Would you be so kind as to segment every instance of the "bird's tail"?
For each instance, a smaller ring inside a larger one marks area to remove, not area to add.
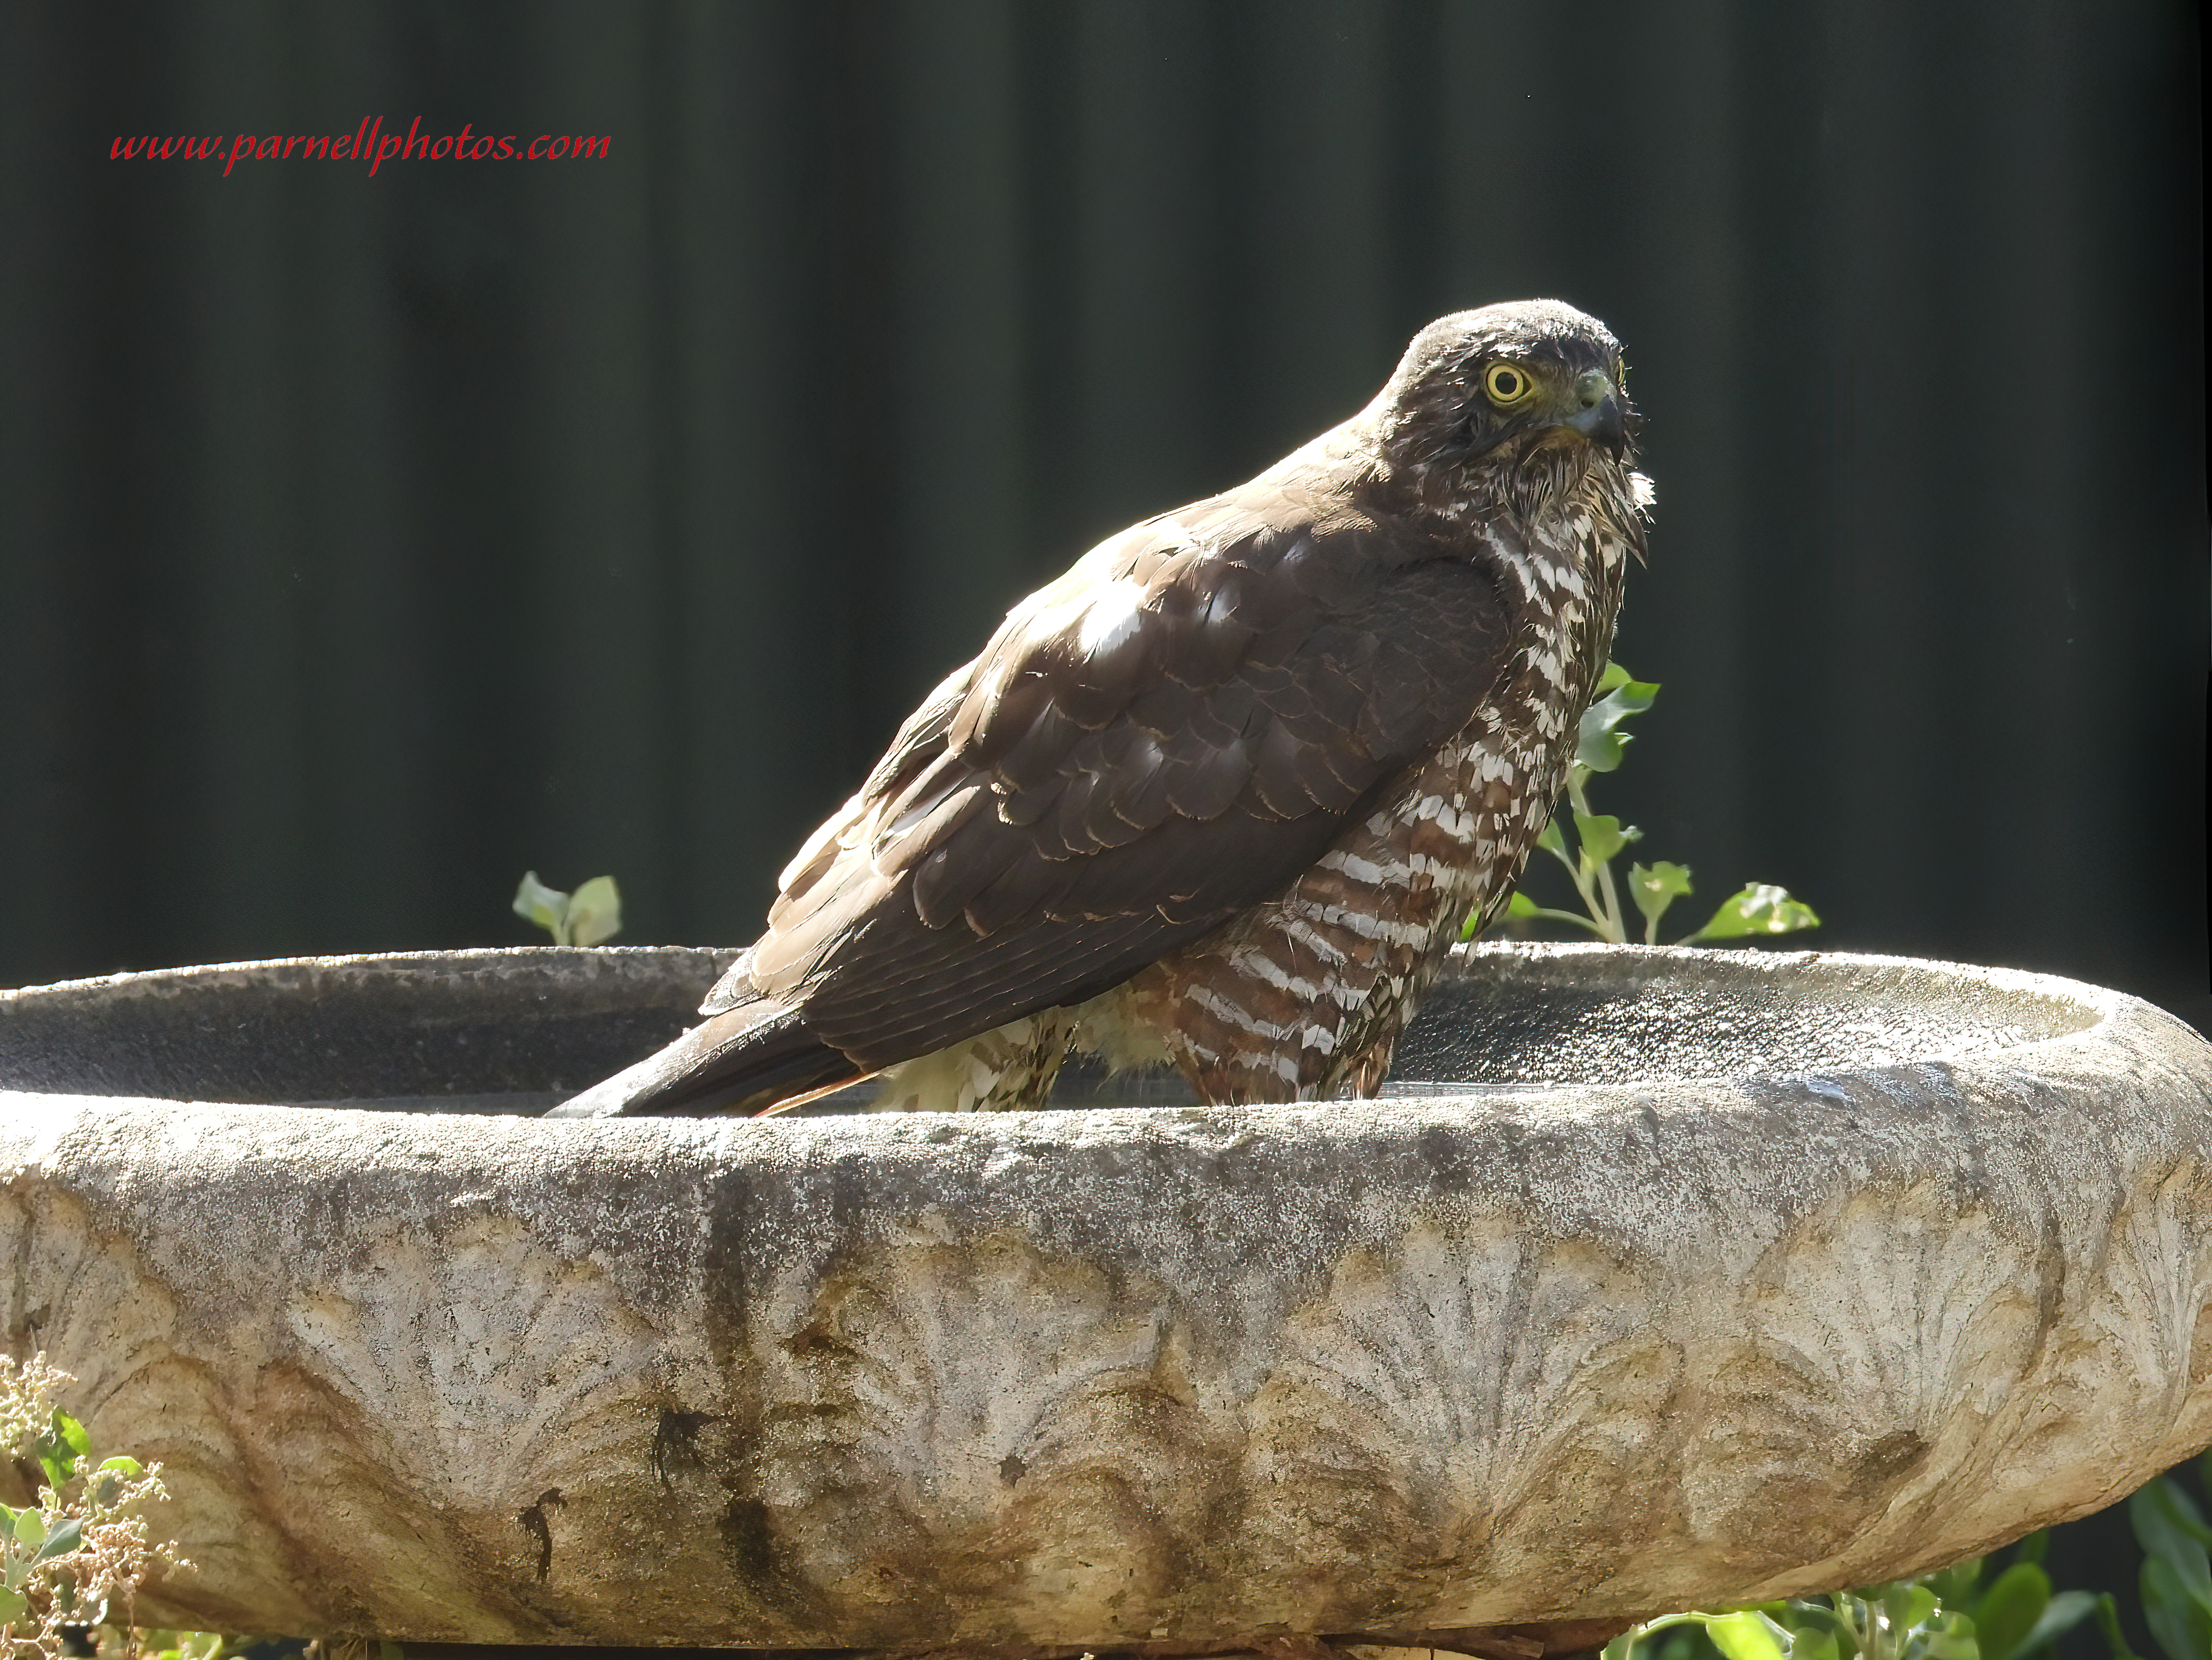
[[[865,1078],[869,1071],[812,1034],[797,1011],[767,1000],[743,1001],[702,1021],[661,1049],[546,1111],[547,1116],[594,1117],[763,1112]]]

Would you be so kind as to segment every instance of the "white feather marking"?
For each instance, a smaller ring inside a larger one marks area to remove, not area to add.
[[[1333,967],[1348,960],[1348,953],[1333,939],[1320,933],[1303,910],[1291,912],[1284,923],[1285,933],[1299,946],[1310,952],[1325,966]]]
[[[1210,987],[1195,986],[1186,994],[1191,1001],[1227,1024],[1248,1031],[1258,1031],[1265,1029],[1267,1024],[1258,1020],[1246,1010],[1228,1001]]]
[[[1373,885],[1380,885],[1389,879],[1389,873],[1381,866],[1340,847],[1326,854],[1318,862],[1321,867],[1339,870],[1355,881]],[[1431,801],[1423,803],[1425,808],[1435,804],[1432,797]]]
[[[1363,911],[1348,909],[1341,906],[1324,905],[1316,909],[1316,914],[1322,921],[1343,928],[1364,939],[1372,939],[1384,937],[1393,932],[1383,918]]]
[[[1242,966],[1263,982],[1304,1000],[1314,1000],[1324,994],[1324,988],[1285,969],[1263,951],[1258,951],[1241,958]]]

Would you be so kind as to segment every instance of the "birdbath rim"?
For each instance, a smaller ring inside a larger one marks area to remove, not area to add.
[[[2044,1044],[2091,1041],[2104,1025],[2133,1012],[2187,1025],[2126,993],[2045,972],[1900,955],[1796,949],[1494,940],[1457,947],[1429,1005],[1402,1041],[1383,1099],[1446,1102],[1563,1091],[1587,1097],[1668,1087],[1793,1079],[1989,1057]],[[55,1081],[15,1084],[7,1041],[9,1019],[194,996],[219,988],[319,1000],[334,987],[368,988],[420,977],[446,991],[470,983],[539,1002],[570,981],[634,998],[677,982],[704,990],[741,952],[734,946],[527,945],[288,957],[131,970],[0,990],[0,1101],[15,1093],[121,1095],[310,1109],[365,1104],[356,1093],[208,1092],[112,1088],[77,1091]],[[1596,1007],[1559,1008],[1541,1028],[1486,1032],[1486,1051],[1472,1056],[1439,1035],[1449,1020],[1465,1022],[1489,987],[1555,1000],[1583,994],[1594,983],[1610,995]],[[1676,1024],[1696,1017],[1701,999],[1731,1008],[1732,1039],[1685,1054],[1680,1043],[1655,1055],[1637,1030],[1654,1016]],[[1197,1107],[1177,1079],[1144,1085],[1141,1102],[1102,1093],[1093,1073],[1039,1112]],[[1837,1018],[1838,1007],[1856,1000],[1879,1007],[1893,1025],[1883,1041],[1854,1044],[1851,1022]],[[763,1128],[816,1116],[849,1116],[866,1095],[865,1085],[812,1111],[760,1120]],[[589,1062],[537,1094],[539,1110],[599,1075]],[[690,1018],[679,998],[655,1031]],[[1517,1043],[1522,1064],[1499,1066],[1499,1049]],[[1278,1113],[1281,1104],[1208,1110]],[[1744,1031],[1753,1018],[1793,1025]],[[501,1106],[514,1112],[527,1091],[514,1090]],[[623,1064],[620,1050],[605,1050],[605,1069]],[[1807,1044],[1807,1020],[1817,1022],[1820,1042]],[[1561,1048],[1571,1049],[1575,1065],[1559,1066]],[[434,1096],[411,1104],[435,1110]],[[1930,1022],[1931,1006],[1951,1017]]]

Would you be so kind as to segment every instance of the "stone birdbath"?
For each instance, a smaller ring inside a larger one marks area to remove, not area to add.
[[[1009,1116],[823,1114],[763,1121],[563,1122],[525,1116],[665,1039],[729,958],[710,951],[535,949],[314,959],[137,974],[0,994],[0,1237],[7,1343],[65,1369],[96,1449],[162,1461],[173,1500],[156,1516],[196,1565],[143,1596],[139,1617],[216,1629],[504,1644],[672,1644],[774,1648],[1312,1652],[1310,1636],[1522,1657],[1585,1647],[1640,1615],[1902,1577],[2102,1506],[2212,1439],[2212,1049],[2180,1023],[2129,996],[2049,977],[1908,960],[1800,953],[1497,946],[1466,952],[1402,1050],[1392,1099],[1217,1110],[1138,1098]]]

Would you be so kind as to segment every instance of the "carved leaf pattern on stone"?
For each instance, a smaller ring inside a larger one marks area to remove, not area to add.
[[[2089,1343],[2067,1355],[2067,1370],[2098,1378],[2109,1396],[2120,1378],[2128,1378],[2151,1421],[2173,1425],[2185,1442],[2212,1436],[2212,1399],[2191,1387],[2212,1376],[2212,1161],[2188,1157],[2140,1183],[2133,1194],[2115,1194],[2112,1223],[2085,1260],[2100,1268],[2102,1285],[2084,1299],[2094,1335]]]
[[[178,1300],[150,1274],[128,1237],[95,1230],[79,1202],[51,1192],[27,1204],[13,1194],[0,1195],[0,1236],[7,1238],[10,1273],[1,1292],[9,1349],[21,1356],[44,1348],[53,1364],[74,1376],[73,1409],[89,1420],[149,1367],[173,1353]]]
[[[1640,1510],[1665,1506],[1667,1404],[1681,1366],[1678,1353],[1643,1330],[1648,1289],[1636,1268],[1589,1243],[1536,1237],[1516,1219],[1495,1215],[1453,1228],[1417,1226],[1389,1259],[1364,1247],[1345,1258],[1322,1294],[1291,1313],[1284,1340],[1288,1355],[1253,1399],[1247,1487],[1256,1498],[1244,1524],[1254,1582],[1275,1582],[1274,1605],[1295,1629],[1339,1630],[1397,1622],[1437,1626],[1479,1624],[1498,1616],[1484,1601],[1486,1584],[1512,1583],[1525,1608],[1531,1584],[1557,1581],[1563,1602],[1601,1578],[1617,1545],[1617,1529],[1604,1515],[1565,1515],[1540,1534],[1541,1550],[1510,1548],[1513,1512],[1586,1482]],[[1340,1560],[1356,1550],[1375,1570],[1344,1602],[1342,1575],[1297,1584],[1297,1564]]]
[[[272,1408],[302,1439],[294,1479],[309,1487],[324,1476],[358,1509],[364,1489],[387,1496],[390,1514],[351,1519],[398,1539],[422,1536],[411,1556],[422,1583],[392,1590],[428,1611],[453,1598],[498,1601],[494,1587],[556,1581],[537,1602],[558,1602],[557,1575],[605,1567],[563,1558],[558,1538],[574,1508],[600,1501],[629,1505],[650,1478],[653,1420],[648,1373],[659,1347],[653,1334],[593,1264],[555,1254],[513,1217],[483,1211],[463,1216],[440,1234],[397,1225],[358,1260],[297,1294],[284,1316],[301,1351],[297,1376],[271,1385],[289,1389],[289,1406]]]
[[[756,1349],[763,1392],[758,1489],[787,1562],[803,1563],[842,1643],[862,1642],[876,1620],[911,1620],[915,1598],[943,1610],[945,1635],[1022,1637],[1025,1629],[1119,1631],[1139,1606],[1154,1606],[1171,1590],[1186,1529],[1218,1506],[1229,1467],[1217,1405],[1197,1398],[1161,1286],[1116,1283],[1094,1267],[1009,1237],[961,1244],[917,1231],[817,1278],[793,1273],[757,1317]],[[972,1610],[988,1606],[988,1623],[971,1623]]]
[[[1923,1181],[1899,1190],[1858,1187],[1820,1205],[1765,1249],[1743,1288],[1715,1288],[1740,1300],[1722,1319],[1731,1337],[1703,1348],[1686,1404],[1701,1426],[1685,1477],[1696,1568],[1737,1572],[1763,1596],[1771,1575],[1790,1572],[1792,1587],[1839,1571],[1822,1566],[1806,1578],[1804,1564],[1841,1561],[1850,1581],[1887,1578],[1895,1551],[1910,1556],[1935,1511],[1971,1502],[2012,1445],[2011,1426],[2049,1404],[2022,1382],[2033,1375],[2060,1312],[2057,1256],[2043,1241],[2002,1225],[1948,1182]],[[1791,1517],[1788,1530],[1758,1527],[1753,1517]]]

